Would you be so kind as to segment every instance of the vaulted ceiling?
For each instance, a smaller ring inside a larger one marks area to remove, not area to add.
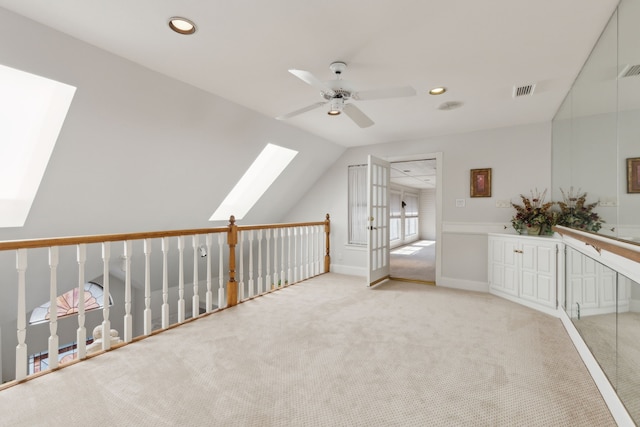
[[[334,77],[328,66],[336,60],[348,64],[342,76],[351,91],[365,91],[411,85],[416,90],[417,96],[375,100],[351,101],[376,124],[362,129],[344,114],[335,117],[327,116],[328,104],[287,119],[287,123],[346,146],[353,146],[424,138],[433,136],[551,120],[601,32],[615,8],[618,0],[540,0],[535,2],[518,0],[405,0],[387,1],[337,0],[309,1],[292,0],[250,1],[192,0],[187,2],[163,0],[0,0],[0,6],[66,33],[108,51],[274,118],[324,100],[317,89],[287,71],[292,68],[307,71],[323,82]],[[166,24],[171,16],[183,16],[195,22],[198,30],[192,36],[173,33]],[[513,97],[514,87],[536,85],[531,95]],[[435,86],[446,86],[447,93],[437,96],[427,94]]]

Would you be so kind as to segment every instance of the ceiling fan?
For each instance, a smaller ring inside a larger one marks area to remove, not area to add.
[[[284,120],[323,106],[329,104],[328,115],[337,116],[343,112],[361,128],[372,126],[374,122],[349,100],[371,100],[400,97],[416,96],[416,90],[410,86],[357,92],[353,91],[349,82],[341,79],[342,74],[348,66],[343,62],[333,62],[329,67],[336,77],[334,80],[323,82],[307,71],[294,69],[290,69],[289,72],[314,88],[319,89],[321,95],[324,100],[275,118],[279,120]]]

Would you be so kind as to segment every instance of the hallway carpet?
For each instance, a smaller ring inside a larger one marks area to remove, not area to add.
[[[403,282],[388,282],[369,290],[363,278],[330,273],[255,299],[0,392],[0,424],[4,426],[370,426],[614,426],[614,421],[559,320],[488,294],[459,291]]]
[[[421,240],[390,250],[390,271],[391,277],[395,278],[410,279],[435,283],[435,257],[436,241]]]

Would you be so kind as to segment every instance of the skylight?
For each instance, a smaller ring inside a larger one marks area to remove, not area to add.
[[[0,65],[0,141],[0,227],[22,227],[26,220],[75,92],[76,88],[59,82]]]
[[[269,143],[260,154],[210,218],[210,221],[228,220],[232,214],[238,220],[242,219],[272,184],[298,153],[297,151],[285,148]]]

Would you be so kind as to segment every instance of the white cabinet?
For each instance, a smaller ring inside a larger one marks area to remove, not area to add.
[[[629,311],[630,297],[630,280],[622,275],[618,276],[615,271],[592,258],[583,254],[572,248],[568,248],[566,255],[567,299],[567,310],[573,317],[577,317],[579,312],[581,316],[586,316]]]
[[[488,276],[490,293],[547,313],[555,314],[557,303],[558,259],[560,241],[552,237],[524,236],[497,234],[488,234]]]

